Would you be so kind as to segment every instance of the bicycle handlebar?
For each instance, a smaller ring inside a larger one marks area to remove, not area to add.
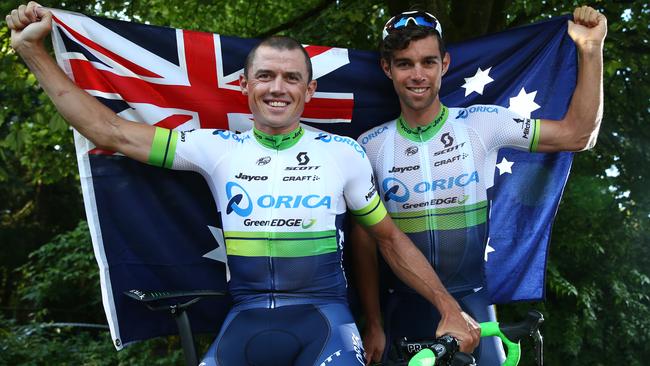
[[[516,366],[519,362],[521,355],[520,340],[531,335],[535,341],[535,347],[537,352],[536,359],[539,366],[543,365],[542,339],[539,327],[544,320],[543,315],[537,311],[530,311],[525,320],[512,324],[500,324],[496,322],[487,322],[481,323],[481,337],[496,336],[501,339],[507,350],[507,357],[502,366]],[[399,344],[400,352],[404,355],[414,355],[407,364],[411,366],[433,366],[437,360],[444,360],[444,365],[455,366],[470,366],[475,364],[472,356],[458,351],[458,343],[456,339],[447,335],[437,339],[410,341],[405,338]]]

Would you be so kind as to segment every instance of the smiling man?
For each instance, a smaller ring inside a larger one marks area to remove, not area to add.
[[[316,90],[308,55],[299,43],[288,37],[273,37],[261,42],[248,56],[240,83],[254,117],[253,130],[240,134],[225,130],[199,130],[179,132],[125,120],[79,88],[58,68],[43,46],[43,39],[50,33],[52,14],[32,1],[14,10],[6,18],[11,34],[11,45],[26,63],[64,118],[83,135],[100,148],[120,152],[133,159],[161,167],[199,172],[207,180],[221,216],[231,277],[228,287],[234,303],[215,342],[203,361],[203,365],[360,365],[364,363],[363,347],[347,303],[346,279],[342,268],[343,234],[342,227],[347,210],[373,236],[395,273],[430,302],[443,315],[437,331],[460,338],[462,351],[472,351],[480,337],[477,324],[461,310],[459,305],[446,291],[426,259],[390,219],[377,193],[366,153],[353,139],[302,129],[299,118]]]
[[[481,322],[495,320],[495,312],[487,293],[483,269],[488,212],[486,175],[495,172],[491,159],[502,146],[533,152],[579,151],[591,148],[596,141],[603,110],[602,53],[607,24],[605,17],[590,7],[583,6],[575,10],[573,21],[569,21],[568,33],[575,43],[579,58],[578,80],[568,111],[561,121],[524,118],[505,108],[492,105],[473,106],[466,108],[449,108],[440,102],[439,93],[443,77],[450,66],[450,55],[445,50],[441,25],[433,15],[420,11],[404,12],[390,19],[384,27],[381,48],[381,66],[385,74],[392,82],[399,99],[401,111],[399,118],[372,129],[359,137],[370,159],[384,204],[398,226],[409,236],[435,269],[447,289],[471,316]],[[364,272],[364,286],[358,286],[363,292],[365,312],[369,318],[363,340],[371,360],[382,358],[386,337],[389,341],[403,337],[419,338],[433,336],[440,313],[406,284],[387,271],[383,306],[385,335],[382,330],[377,302],[377,288],[367,285],[369,273],[377,272],[373,243],[364,230],[354,228],[352,239],[357,261],[355,267]],[[482,340],[475,354],[480,366],[502,364],[505,353],[493,337]]]

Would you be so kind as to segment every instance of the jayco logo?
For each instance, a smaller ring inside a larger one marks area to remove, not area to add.
[[[392,169],[387,172],[391,173],[402,173],[408,171],[415,171],[420,169],[420,165],[416,165],[414,166],[398,167],[396,166],[392,167]]]
[[[253,176],[244,174],[240,172],[235,178],[236,178],[249,181],[249,182],[254,180],[259,181],[264,181],[268,180],[268,176]]]

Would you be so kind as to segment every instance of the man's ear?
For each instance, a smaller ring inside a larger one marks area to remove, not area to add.
[[[387,77],[392,80],[392,77],[390,72],[390,68],[391,66],[389,62],[382,58],[381,61],[381,67]]]
[[[245,75],[244,74],[240,74],[239,79],[240,83],[240,87],[243,95],[248,95],[247,84],[247,79]]]
[[[317,86],[317,82],[316,80],[312,80],[308,83],[307,87],[305,99],[305,103],[309,102],[313,96],[316,90]]]
[[[450,53],[446,51],[442,61],[442,75],[445,75],[450,65],[451,60],[450,57]]]

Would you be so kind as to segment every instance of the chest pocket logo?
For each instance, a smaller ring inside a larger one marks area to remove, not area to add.
[[[229,201],[228,202],[226,210],[226,214],[230,214],[233,212],[242,217],[246,217],[250,215],[253,208],[251,199],[249,195],[242,186],[234,182],[228,182],[226,185],[226,194]],[[241,207],[247,202],[249,204],[245,207]],[[242,193],[238,193],[239,190]],[[242,205],[242,200],[244,202]]]
[[[454,141],[453,137],[452,137],[449,132],[445,133],[441,136],[440,140],[443,144],[445,148],[451,147]]]

